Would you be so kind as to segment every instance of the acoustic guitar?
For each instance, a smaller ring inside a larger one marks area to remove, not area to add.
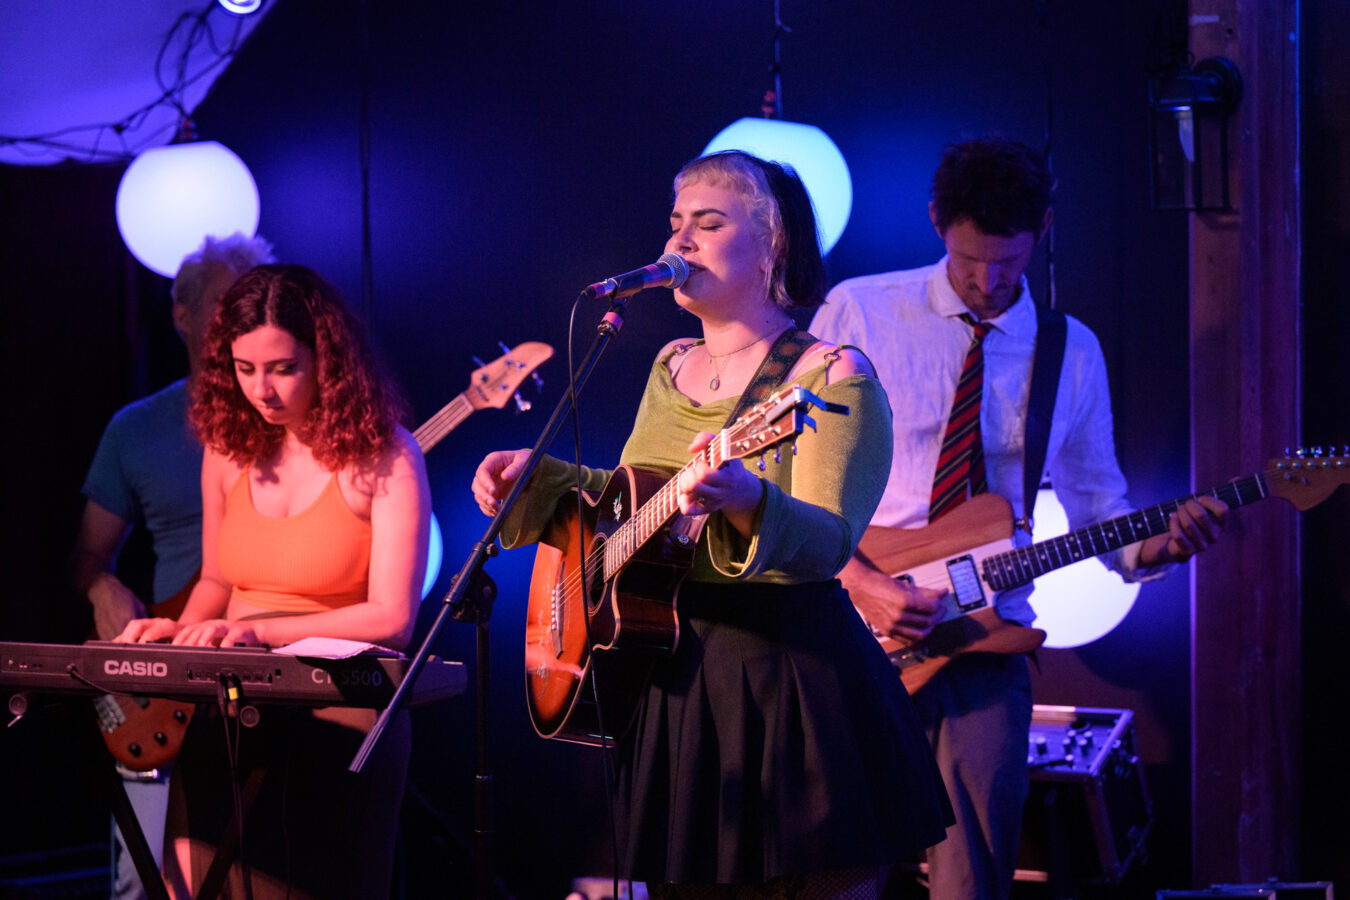
[[[696,464],[698,456],[674,476],[623,465],[613,472],[599,495],[586,495],[579,522],[575,492],[563,498],[537,550],[528,601],[525,652],[527,699],[531,721],[540,736],[600,745],[600,720],[593,698],[583,688],[593,668],[596,672],[606,741],[621,735],[632,721],[653,662],[672,653],[679,638],[676,606],[679,587],[692,562],[706,516],[684,516],[678,512],[678,476]],[[711,468],[733,459],[762,456],[815,424],[806,414],[812,405],[829,412],[847,413],[847,407],[826,402],[797,385],[776,392],[717,434],[700,455]],[[585,580],[583,585],[581,555],[585,554]]]

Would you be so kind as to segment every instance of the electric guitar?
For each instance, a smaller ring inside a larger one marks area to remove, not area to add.
[[[104,741],[112,755],[125,767],[134,771],[148,771],[166,764],[178,754],[195,704],[162,698],[110,693],[94,699],[95,710]],[[424,454],[475,411],[488,408],[503,408],[513,397],[521,411],[529,409],[529,403],[517,394],[522,383],[553,355],[553,348],[545,343],[527,342],[518,345],[499,358],[474,370],[470,377],[469,387],[414,431],[413,435]],[[190,582],[174,596],[147,609],[150,616],[178,618],[198,578],[195,574]]]
[[[585,682],[594,666],[601,695],[605,737],[610,740],[626,731],[634,716],[652,664],[672,652],[678,640],[677,597],[680,584],[690,567],[706,517],[679,514],[678,473],[674,476],[623,465],[614,471],[599,495],[587,494],[579,523],[575,491],[563,498],[537,549],[527,607],[525,659],[528,709],[535,729],[542,737],[601,744],[600,718]],[[777,391],[718,434],[699,455],[710,466],[758,455],[762,466],[765,453],[816,424],[805,414],[812,405],[829,412],[847,413],[847,407],[826,403],[798,385]],[[585,586],[582,581],[579,551],[585,551]]]
[[[954,657],[971,652],[1015,653],[1032,651],[1042,645],[1046,632],[1002,620],[994,608],[995,593],[1024,585],[1041,575],[1167,531],[1171,517],[1182,504],[1196,496],[1213,496],[1234,508],[1273,496],[1291,501],[1301,512],[1323,501],[1339,486],[1350,482],[1350,461],[1344,456],[1272,459],[1267,470],[1221,485],[1205,493],[1182,498],[1091,525],[1023,547],[1013,546],[1014,522],[1009,501],[993,493],[974,496],[925,528],[905,529],[868,526],[858,551],[884,572],[913,585],[945,590],[939,623],[924,641],[910,645],[878,633],[879,641],[897,667],[908,690],[914,693]]]

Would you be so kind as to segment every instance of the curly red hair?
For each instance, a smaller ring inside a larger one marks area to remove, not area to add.
[[[223,296],[219,310],[207,331],[203,363],[194,388],[190,416],[194,430],[204,444],[240,463],[256,464],[270,457],[280,448],[286,429],[266,423],[242,392],[235,373],[232,348],[234,340],[266,324],[282,328],[315,353],[316,399],[300,431],[316,460],[333,472],[353,463],[373,461],[389,447],[397,424],[405,418],[406,407],[393,385],[384,378],[365,341],[363,330],[342,301],[339,292],[310,268],[294,265],[259,265],[238,279]]]

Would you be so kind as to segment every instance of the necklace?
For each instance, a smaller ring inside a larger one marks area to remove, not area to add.
[[[715,391],[719,389],[721,384],[720,376],[725,367],[727,360],[766,339],[777,332],[769,331],[759,336],[749,343],[727,353],[719,355],[713,355],[708,349],[705,341],[704,348],[714,370],[714,374],[709,383],[709,390]]]

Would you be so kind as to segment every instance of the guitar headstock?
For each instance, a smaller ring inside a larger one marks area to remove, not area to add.
[[[827,412],[848,415],[849,409],[845,405],[826,402],[797,384],[780,390],[752,408],[724,430],[714,443],[721,461],[743,458],[759,454],[800,434],[808,427],[815,429],[815,422],[806,413],[813,406]]]
[[[1323,455],[1321,447],[1308,451],[1300,450],[1295,454],[1271,460],[1265,475],[1266,484],[1271,494],[1289,500],[1301,512],[1324,501],[1341,485],[1350,483],[1350,449],[1343,447],[1341,455]]]
[[[516,393],[524,380],[532,375],[538,367],[551,358],[554,352],[550,345],[540,342],[526,342],[518,345],[501,357],[475,370],[471,375],[469,388],[464,395],[475,409],[494,408],[503,408]]]

